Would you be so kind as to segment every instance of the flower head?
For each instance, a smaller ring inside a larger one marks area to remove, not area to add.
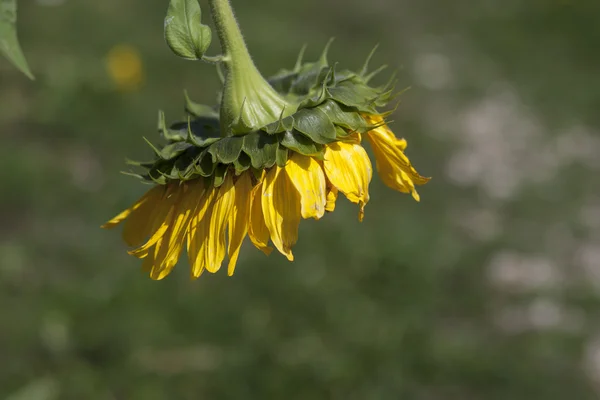
[[[385,123],[385,114],[378,110],[390,101],[392,91],[389,86],[373,87],[369,85],[370,75],[365,66],[361,72],[337,71],[327,63],[327,49],[317,62],[303,63],[300,58],[293,70],[283,70],[267,81],[261,77],[252,84],[232,89],[240,79],[241,74],[225,85],[225,90],[237,93],[246,86],[255,91],[266,85],[265,94],[257,93],[244,100],[253,102],[247,108],[252,114],[244,113],[245,101],[240,106],[237,96],[223,97],[217,108],[199,105],[186,98],[187,121],[176,122],[167,128],[163,115],[159,113],[159,130],[166,142],[160,149],[154,146],[155,159],[147,163],[131,163],[146,170],[139,177],[155,185],[132,206],[105,224],[104,228],[112,228],[123,222],[123,236],[126,243],[136,248],[129,253],[141,259],[143,268],[154,279],[162,279],[174,268],[185,246],[193,279],[205,272],[217,272],[228,254],[228,274],[233,275],[243,240],[248,236],[255,247],[268,255],[275,248],[291,262],[294,258],[292,250],[298,239],[298,227],[302,219],[320,219],[334,210],[339,193],[358,206],[358,218],[362,221],[369,198],[369,186],[372,176],[371,160],[362,144],[365,136],[372,146],[379,174],[386,184],[419,200],[415,187],[430,180],[418,174],[404,153],[407,141],[397,138]],[[221,16],[214,23],[231,23],[229,3],[224,0],[211,0],[213,13]],[[223,46],[226,51],[225,60],[245,52],[226,53],[233,46]],[[192,42],[190,51],[181,50],[185,55],[196,54]],[[273,111],[281,107],[279,118],[273,121]],[[222,42],[229,36],[220,32]]]

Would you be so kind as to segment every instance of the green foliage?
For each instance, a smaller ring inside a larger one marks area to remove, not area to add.
[[[34,76],[31,72],[18,41],[16,29],[17,13],[17,0],[0,0],[0,52],[18,68],[23,73],[33,80]]]
[[[171,0],[168,9],[164,24],[164,31],[165,39],[168,45],[173,52],[180,57],[190,60],[201,60],[210,45],[212,37],[211,29],[208,26],[201,23],[201,9],[197,0]]]

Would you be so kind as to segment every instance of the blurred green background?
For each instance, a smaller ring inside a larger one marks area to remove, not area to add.
[[[410,86],[391,126],[409,141],[408,155],[421,173],[434,179],[420,190],[421,203],[384,187],[375,176],[364,223],[358,223],[356,207],[340,199],[337,210],[321,221],[303,221],[294,264],[277,254],[266,257],[246,242],[233,278],[224,271],[190,282],[186,260],[164,281],[154,282],[139,271],[139,261],[127,255],[119,233],[101,230],[98,226],[138,198],[147,187],[119,173],[126,157],[146,159],[150,153],[141,136],[156,140],[156,111],[163,108],[170,122],[183,115],[183,88],[198,102],[213,103],[219,86],[215,70],[209,65],[183,61],[171,54],[161,35],[168,0],[19,1],[19,30],[21,42],[37,81],[31,82],[4,60],[0,64],[0,396],[12,400],[99,399],[390,399],[445,400],[596,399],[600,391],[600,165],[600,3],[596,0],[456,0],[372,0],[232,0],[255,61],[265,76],[292,65],[302,44],[308,44],[307,58],[316,58],[329,37],[337,37],[329,56],[343,67],[358,68],[375,42],[381,46],[374,60],[399,70],[400,87]],[[137,71],[127,85],[119,84],[107,63],[116,46],[127,46],[120,64]],[[209,16],[206,1],[201,1],[206,22]]]

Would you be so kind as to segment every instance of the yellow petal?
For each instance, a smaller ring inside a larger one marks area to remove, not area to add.
[[[326,201],[326,186],[325,177],[321,167],[315,159],[297,153],[293,153],[285,167],[285,172],[300,195],[301,199],[301,216],[306,219],[311,218],[319,219],[324,215]]]
[[[362,220],[364,213],[364,206],[368,203],[369,199],[368,186],[372,177],[372,166],[367,154],[363,147],[358,144],[339,142],[327,145],[325,153],[323,165],[329,181],[351,201],[358,204],[360,208],[359,213],[359,220]]]
[[[143,203],[137,208],[132,210],[131,214],[124,223],[122,236],[127,245],[133,247],[140,246],[150,235],[151,223],[154,214],[158,208],[161,200],[165,193],[166,187],[165,185],[158,185],[147,192],[148,196]]]
[[[402,147],[398,144],[399,140],[394,137],[390,130],[383,127],[381,127],[368,132],[368,138],[374,152],[376,160],[376,164],[379,174],[386,185],[396,190],[407,193],[410,192],[416,200],[419,197],[415,189],[415,184],[422,185],[430,180],[419,175],[403,152]]]
[[[229,257],[228,272],[229,276],[233,275],[242,243],[248,231],[250,204],[250,196],[252,189],[252,184],[250,172],[245,172],[240,175],[235,184],[235,198],[232,211],[230,215],[228,227],[229,238],[228,242],[228,253]]]
[[[210,223],[210,217],[209,210],[211,210],[213,205],[213,201],[219,191],[210,185],[206,187],[198,201],[197,207],[191,217],[186,237],[187,241],[187,251],[191,274],[191,278],[197,278],[201,275],[205,268],[204,259],[201,253],[201,247],[206,237],[208,228],[204,227]],[[204,181],[201,177],[199,180]]]
[[[325,210],[329,212],[333,212],[335,208],[337,198],[338,194],[338,190],[335,186],[330,186],[329,188],[328,186],[327,197],[327,201],[325,206]]]
[[[401,150],[402,151],[406,150],[407,146],[407,141],[403,138],[396,138],[394,142],[395,146]]]
[[[208,205],[204,215],[199,224],[196,225],[195,236],[190,240],[197,246],[199,246],[198,250],[193,250],[195,253],[195,259],[190,263],[192,266],[192,276],[195,278],[199,277],[204,268],[213,274],[219,270],[225,255],[225,231],[233,205],[235,196],[235,191],[231,174],[227,174],[223,184],[217,189],[212,189],[215,193],[212,203]]]
[[[270,234],[265,223],[265,220],[262,209],[262,189],[264,183],[262,181],[252,189],[250,196],[251,200],[249,221],[248,234],[253,244],[267,256],[274,250],[268,245]]]
[[[196,180],[188,183],[182,183],[179,187],[180,192],[178,202],[175,207],[172,222],[164,236],[155,244],[155,260],[154,267],[151,272],[152,279],[161,279],[169,274],[179,259],[183,246],[183,242],[189,226],[191,218],[203,193],[204,187],[202,180]]]
[[[226,229],[234,203],[235,197],[235,189],[233,182],[232,173],[228,173],[223,183],[219,188],[219,191],[213,205],[212,210],[208,210],[211,214],[208,237],[203,246],[205,255],[206,269],[213,274],[219,270],[226,253],[226,239],[225,235]]]
[[[134,250],[129,251],[129,254],[133,255],[139,258],[147,257],[149,249],[155,245],[158,241],[167,231],[171,222],[180,193],[178,189],[178,183],[169,184],[162,198],[156,203],[156,210],[152,217],[149,225],[150,229],[149,231],[151,235],[146,243]]]
[[[277,249],[288,258],[288,260],[293,261],[293,255],[291,249],[296,242],[298,237],[298,228],[301,216],[300,195],[287,175],[284,169],[275,165],[267,174],[263,183],[262,194],[262,207],[265,223],[269,231],[271,239]]]
[[[414,199],[418,201],[420,198],[415,188],[415,184],[420,185],[427,183],[430,179],[420,175],[411,164],[409,160],[403,153],[407,146],[406,140],[397,138],[385,123],[381,115],[366,115],[365,119],[373,125],[378,125],[378,127],[368,132],[368,137],[375,154],[376,160],[376,164],[379,174],[386,185],[396,190],[407,193],[411,193]]]
[[[397,148],[403,151],[407,148],[407,141],[403,138],[397,138],[393,132],[385,122],[383,117],[380,115],[364,115],[365,118],[370,124],[378,126],[374,130],[378,131],[381,135],[385,136],[387,140],[391,141]]]
[[[157,198],[161,197],[165,189],[165,185],[157,185],[148,191],[135,203],[129,208],[123,211],[119,214],[101,226],[101,228],[108,229],[114,228],[121,222],[127,218],[135,211],[139,209],[146,204]]]

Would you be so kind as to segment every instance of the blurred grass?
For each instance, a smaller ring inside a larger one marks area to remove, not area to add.
[[[161,36],[166,0],[103,1],[99,2],[66,2],[49,7],[41,1],[20,3],[19,28],[22,44],[37,80],[31,83],[4,61],[0,61],[0,182],[0,321],[0,397],[12,399],[284,399],[594,399],[600,377],[598,355],[598,281],[600,229],[597,218],[600,189],[597,176],[599,77],[597,1],[585,1],[421,1],[232,1],[258,67],[266,76],[293,64],[302,44],[310,45],[306,56],[316,58],[331,35],[337,37],[329,57],[344,66],[359,67],[375,42],[381,44],[375,60],[399,70],[399,88],[411,86],[394,118],[393,128],[409,142],[408,154],[421,173],[435,178],[421,190],[421,204],[384,187],[375,176],[364,223],[356,222],[356,208],[341,200],[336,212],[319,222],[303,221],[294,264],[275,254],[267,258],[246,243],[234,277],[207,274],[190,283],[185,261],[166,280],[156,283],[139,272],[138,261],[127,255],[117,233],[99,230],[100,224],[139,197],[146,188],[133,179],[119,174],[125,159],[150,156],[141,136],[155,137],[156,110],[163,109],[170,120],[182,115],[184,87],[195,101],[212,103],[219,85],[211,66],[183,61],[171,55]],[[140,90],[122,93],[115,89],[105,69],[105,56],[120,43],[134,47],[142,57],[145,80]],[[499,197],[506,181],[517,186]],[[551,162],[537,158],[547,150]]]

